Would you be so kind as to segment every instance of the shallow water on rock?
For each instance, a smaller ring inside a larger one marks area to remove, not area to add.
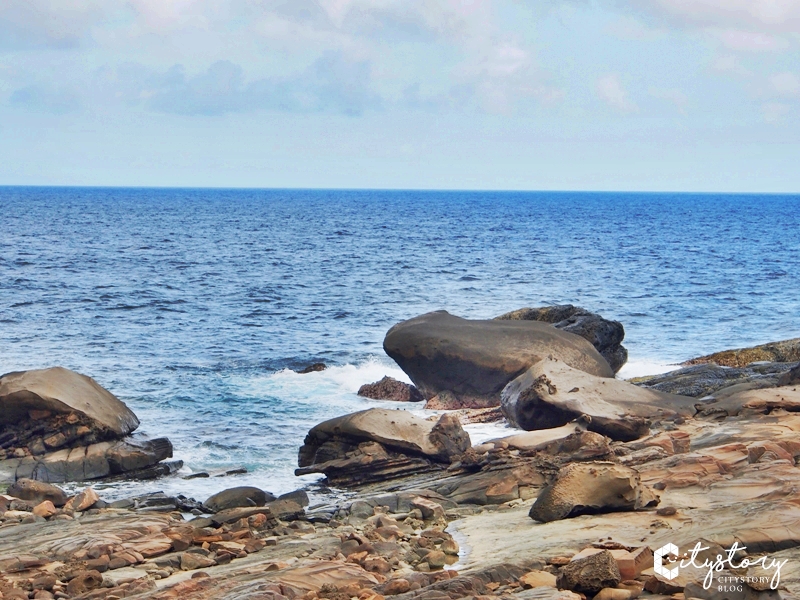
[[[245,465],[250,473],[232,477],[113,485],[107,497],[160,489],[202,499],[231,485],[252,484],[281,494],[308,480],[293,477],[297,450],[309,428],[324,419],[383,403],[357,397],[357,387],[387,375],[406,379],[380,348],[386,330],[398,321],[438,308],[469,318],[489,318],[523,306],[574,303],[624,323],[630,362],[620,374],[630,377],[669,369],[669,364],[717,350],[800,336],[800,239],[800,196],[762,196],[639,194],[233,190],[132,190],[64,188],[0,188],[4,226],[0,249],[0,372],[61,365],[92,376],[130,405],[142,421],[141,433],[171,438],[187,472]],[[502,435],[497,426],[469,426],[474,442]],[[291,370],[322,360],[332,368],[302,376]]]

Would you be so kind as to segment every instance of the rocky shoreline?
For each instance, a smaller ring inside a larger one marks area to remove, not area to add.
[[[622,325],[575,306],[520,309],[491,321],[467,321],[440,311],[400,323],[388,332],[384,346],[415,385],[387,379],[363,387],[363,396],[401,402],[422,402],[440,412],[428,420],[403,410],[371,409],[331,419],[312,428],[299,452],[297,474],[321,473],[330,485],[347,491],[347,497],[311,505],[304,489],[279,497],[254,487],[231,488],[204,500],[153,494],[107,503],[90,484],[116,477],[143,479],[176,472],[169,440],[131,437],[139,422],[126,406],[88,377],[59,368],[4,375],[0,384],[0,598],[174,598],[382,600],[453,600],[464,598],[628,600],[632,598],[741,600],[800,598],[800,339],[692,358],[674,372],[625,382],[614,377],[627,358]],[[519,429],[513,435],[474,446],[462,424],[502,419]],[[700,547],[681,568],[663,558],[673,546],[682,554]],[[86,481],[83,491],[71,497],[55,484]]]

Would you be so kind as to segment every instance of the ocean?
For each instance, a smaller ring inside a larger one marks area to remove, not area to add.
[[[467,318],[490,318],[520,307],[572,303],[624,323],[629,359],[622,377],[661,372],[686,359],[714,351],[800,336],[800,196],[605,193],[55,188],[0,188],[0,373],[60,365],[91,376],[127,403],[141,419],[140,435],[169,437],[185,466],[182,473],[246,466],[246,476],[185,480],[179,476],[153,481],[98,486],[106,499],[157,490],[190,495],[201,500],[226,487],[251,484],[279,494],[316,481],[293,476],[298,450],[308,429],[322,420],[371,406],[396,406],[357,397],[358,387],[387,375],[408,380],[382,350],[383,335],[396,322],[439,308]],[[498,426],[470,426],[474,440],[498,434]],[[328,364],[328,370],[304,375],[293,372],[316,361]]]

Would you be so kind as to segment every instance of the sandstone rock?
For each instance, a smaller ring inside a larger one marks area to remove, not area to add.
[[[690,365],[709,363],[714,363],[721,366],[736,367],[744,367],[756,362],[773,362],[790,363],[800,361],[800,337],[782,341],[769,343],[748,348],[721,351],[708,355],[692,359],[683,364]]]
[[[694,415],[694,399],[644,389],[620,380],[597,377],[573,368],[558,360],[548,358],[537,363],[524,373],[509,383],[502,392],[502,410],[512,424],[526,430],[561,427],[577,417],[587,416],[586,428],[616,440],[629,441],[642,436],[649,430],[649,418],[663,419]]]
[[[446,462],[470,447],[469,437],[457,421],[444,414],[435,424],[402,410],[368,409],[321,423],[310,430],[299,452],[299,466],[304,467],[342,457],[346,451],[356,448],[360,442],[369,441],[377,442],[388,448],[423,456],[437,461]]]
[[[358,391],[358,395],[369,398],[379,400],[385,400],[403,402],[418,402],[424,400],[423,396],[415,386],[399,381],[391,377],[385,376],[379,381],[371,384],[366,384],[361,386]]]
[[[609,462],[571,463],[559,470],[556,480],[542,491],[530,509],[529,516],[537,521],[548,522],[585,514],[592,514],[604,512],[630,511],[658,504],[658,498],[641,484],[639,474],[634,469]]]
[[[103,581],[103,577],[98,571],[84,571],[71,579],[67,586],[67,593],[71,596],[76,596],[101,587]]]
[[[557,587],[585,593],[596,593],[605,588],[613,588],[622,580],[615,561],[610,552],[606,550],[577,561],[571,562],[564,566],[559,573],[557,581]]]
[[[31,411],[41,419],[42,429],[48,420],[60,415],[75,415],[73,425],[83,424],[91,428],[83,433],[84,437],[94,430],[96,441],[120,438],[130,433],[138,427],[139,421],[126,405],[90,378],[60,367],[46,369],[9,373],[0,378],[0,426],[14,425],[29,419]],[[55,438],[49,445],[57,447],[63,444]],[[52,435],[64,435],[60,427]]]
[[[56,514],[57,510],[51,501],[45,501],[34,507],[32,511],[34,515],[44,518],[48,518]]]
[[[64,509],[76,512],[82,512],[92,507],[99,499],[99,497],[95,491],[91,488],[87,488],[69,500],[65,505]]]
[[[520,578],[519,581],[523,588],[528,589],[540,587],[556,587],[556,576],[546,571],[535,570],[527,573]]]
[[[115,474],[131,472],[149,467],[173,456],[173,448],[171,443],[166,437],[147,440],[136,440],[128,439],[111,446],[105,455],[108,461],[111,473]]]
[[[582,337],[591,343],[606,360],[615,373],[626,363],[628,354],[626,349],[621,345],[625,335],[623,325],[618,322],[605,319],[599,315],[590,312],[582,308],[571,305],[561,305],[536,308],[524,308],[507,313],[496,318],[500,320],[528,320],[549,323],[557,328]]]
[[[410,589],[410,584],[408,580],[403,578],[399,578],[388,581],[383,587],[382,593],[387,596],[402,594],[408,592]]]
[[[599,593],[595,595],[593,600],[631,600],[634,596],[633,592],[629,590],[614,588],[603,588]]]
[[[19,479],[8,488],[7,493],[12,496],[37,503],[48,501],[52,502],[54,506],[59,507],[63,506],[67,501],[67,496],[61,489],[53,485],[29,479]]]
[[[181,569],[185,571],[193,570],[201,568],[207,568],[215,565],[216,563],[212,558],[193,552],[184,552],[181,556]]]
[[[277,499],[273,495],[258,488],[245,486],[228,489],[213,495],[206,500],[204,504],[207,509],[211,512],[216,513],[227,509],[241,507],[264,506],[267,502],[271,502]]]
[[[399,323],[390,329],[384,341],[384,349],[408,375],[427,399],[447,390],[456,395],[464,407],[478,408],[498,405],[502,387],[542,358],[553,355],[574,367],[602,377],[613,377],[613,372],[605,360],[592,345],[579,336],[561,331],[548,324],[531,321],[497,320],[475,321],[458,318],[441,310]]]

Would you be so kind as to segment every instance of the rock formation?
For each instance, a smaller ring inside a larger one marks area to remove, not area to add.
[[[521,308],[495,318],[499,320],[528,320],[548,323],[559,329],[578,335],[590,342],[606,360],[614,372],[618,372],[627,361],[628,353],[626,348],[621,345],[625,334],[623,325],[619,322],[606,319],[585,309],[568,304],[535,308]]]
[[[570,463],[560,470],[554,482],[541,492],[530,509],[529,516],[536,521],[547,522],[587,514],[635,510],[658,505],[658,498],[641,484],[638,472],[632,468],[609,462]]]
[[[800,337],[746,348],[721,351],[708,355],[691,359],[683,363],[685,366],[710,363],[730,367],[745,367],[753,363],[760,362],[792,363],[800,361]]]
[[[128,437],[140,424],[133,412],[122,402],[90,378],[60,367],[47,369],[10,373],[0,378],[0,483],[25,478],[52,483],[92,480],[127,474],[144,480],[178,470],[182,463],[161,463],[172,456],[172,444],[165,438],[146,440]]]
[[[370,384],[366,384],[361,386],[358,391],[358,395],[372,399],[402,402],[418,402],[424,400],[423,396],[415,386],[402,382],[388,376],[384,376],[380,381]]]
[[[526,430],[545,429],[562,426],[572,420],[583,416],[588,417],[586,428],[617,440],[628,441],[639,438],[648,431],[651,420],[691,416],[695,413],[695,399],[644,389],[620,380],[597,377],[573,368],[558,360],[548,358],[537,363],[506,386],[502,393],[501,409],[511,424]]]
[[[575,368],[600,377],[613,377],[613,372],[605,360],[592,345],[579,336],[561,331],[548,324],[534,321],[508,320],[473,321],[459,318],[442,311],[426,314],[398,324],[390,329],[384,340],[384,349],[406,373],[426,398],[430,399],[444,391],[452,392],[464,407],[478,408],[498,405],[501,391],[507,383],[545,357],[552,356]]]

